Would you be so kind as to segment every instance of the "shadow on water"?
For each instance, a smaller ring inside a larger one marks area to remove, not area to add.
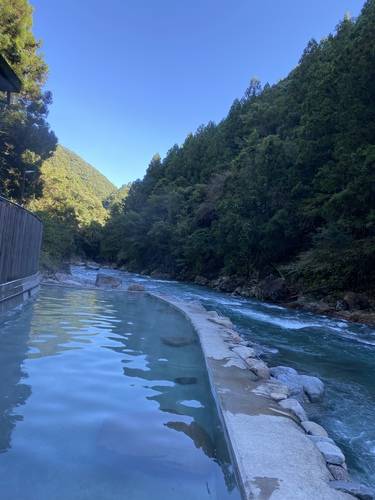
[[[32,315],[32,310],[29,304],[22,312],[22,321],[18,311],[10,319],[0,320],[0,431],[0,453],[4,453],[11,448],[11,443],[12,433],[18,421],[22,421],[23,417],[17,410],[20,406],[24,405],[31,394],[31,386],[26,383],[27,379],[27,375],[23,369],[23,363],[27,356],[30,327]],[[12,326],[13,321],[20,322],[21,327],[15,336]]]
[[[152,394],[146,396],[147,400],[157,403],[160,414],[158,418],[163,427],[174,432],[181,433],[193,442],[195,447],[201,451],[221,467],[228,491],[232,491],[236,486],[234,473],[224,436],[211,393],[204,360],[196,333],[185,319],[171,310],[169,306],[151,298],[145,300],[153,303],[153,314],[144,317],[145,306],[143,297],[130,296],[140,331],[147,332],[143,335],[134,335],[130,332],[123,332],[121,324],[114,328],[113,333],[117,333],[116,346],[107,347],[125,356],[122,360],[124,375],[135,380],[134,387],[141,383],[143,388],[152,390]],[[162,444],[159,440],[157,447],[159,455],[169,455],[172,443],[170,437]],[[172,468],[183,467],[186,471],[186,463],[182,464],[180,457],[174,456]],[[137,435],[138,446],[143,448],[150,439],[146,432],[145,443],[140,445],[141,436]],[[114,300],[115,310],[117,305],[121,311],[122,301]],[[119,436],[117,428],[114,438]],[[113,439],[112,446],[116,446]],[[131,439],[127,434],[126,439]]]

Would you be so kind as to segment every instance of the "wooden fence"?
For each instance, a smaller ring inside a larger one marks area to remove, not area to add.
[[[43,228],[41,220],[36,216],[22,207],[0,196],[0,285],[12,281],[17,280],[31,276],[38,272],[39,268],[39,259],[41,247]]]

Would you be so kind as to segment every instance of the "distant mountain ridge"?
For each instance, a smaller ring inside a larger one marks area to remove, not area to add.
[[[67,259],[76,254],[91,254],[92,247],[98,245],[101,228],[109,216],[109,205],[108,200],[118,199],[118,193],[122,193],[105,176],[75,153],[64,147],[59,145],[51,158],[44,162],[41,168],[41,178],[43,185],[43,196],[29,201],[28,207],[39,215],[44,223],[44,256],[47,255],[56,261]]]
[[[99,198],[103,201],[113,193],[117,192],[117,187],[103,174],[90,164],[84,160],[78,155],[64,146],[58,146],[57,150],[55,154],[59,159],[64,156],[68,161],[67,168],[73,173],[77,175],[83,182],[87,183],[87,187]]]

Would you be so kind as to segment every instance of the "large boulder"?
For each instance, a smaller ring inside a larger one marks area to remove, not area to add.
[[[277,366],[270,369],[271,376],[288,387],[290,395],[295,397],[300,400],[304,399],[303,398],[303,387],[302,382],[299,375],[295,369],[289,367],[281,366]]]
[[[341,465],[345,463],[345,457],[339,447],[332,443],[328,441],[322,439],[315,442],[316,447],[317,447],[324,457],[327,463],[335,465]]]
[[[316,423],[311,421],[303,421],[302,423],[301,421],[301,425],[304,429],[306,433],[312,436],[327,437],[328,437],[328,433],[327,432],[323,427]]]
[[[336,446],[336,444],[333,440],[333,439],[328,436],[322,436],[308,435],[309,439],[315,444],[323,442],[325,442]]]
[[[307,420],[307,416],[304,410],[299,402],[295,399],[291,398],[287,398],[279,402],[279,405],[283,408],[287,410],[295,417],[300,421],[305,421]]]
[[[121,279],[118,278],[113,276],[99,273],[96,278],[95,285],[95,286],[103,288],[118,288],[122,285]]]
[[[349,481],[349,474],[345,466],[341,466],[332,464],[327,464],[327,466],[334,479],[334,480],[343,481]]]
[[[317,377],[304,375],[300,375],[300,379],[302,383],[304,393],[306,394],[310,402],[317,402],[322,400],[324,393],[324,385],[322,381]]]
[[[290,394],[300,400],[304,399],[305,394],[310,402],[318,402],[323,398],[324,392],[324,384],[319,378],[305,375],[300,375],[294,368],[282,366],[279,366],[271,368],[271,376],[283,383],[289,388]]]

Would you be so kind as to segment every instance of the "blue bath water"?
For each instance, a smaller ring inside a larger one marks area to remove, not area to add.
[[[188,322],[178,313],[165,304],[146,296],[44,286],[36,300],[0,323],[0,500],[205,500],[239,500],[240,496],[222,430],[211,394],[201,351],[195,334]],[[180,339],[184,345],[176,346]]]
[[[300,372],[318,376],[325,382],[326,390],[324,401],[320,404],[307,405],[306,410],[312,419],[322,424],[344,451],[352,478],[375,487],[375,329],[362,325],[351,324],[341,320],[319,316],[253,300],[247,300],[216,292],[196,285],[157,280],[142,276],[111,270],[104,271],[122,278],[125,287],[132,282],[142,282],[148,290],[166,293],[187,300],[199,300],[209,309],[213,309],[230,317],[243,336],[248,339],[259,344],[263,349],[263,357],[272,366],[282,364],[294,367]],[[76,267],[72,267],[72,273],[94,282],[96,272]]]

